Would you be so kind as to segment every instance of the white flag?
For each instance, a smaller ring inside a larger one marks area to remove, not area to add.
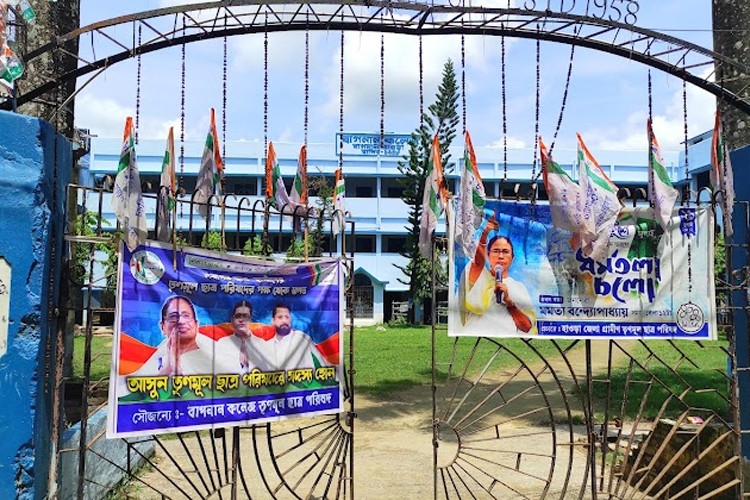
[[[544,187],[549,199],[550,209],[553,225],[579,236],[583,229],[583,197],[579,186],[552,158],[540,136],[539,143],[541,157]]]
[[[465,256],[474,258],[478,240],[475,236],[476,231],[483,224],[484,216],[484,208],[486,201],[486,197],[483,183],[477,167],[475,155],[468,130],[465,134],[465,150],[461,180],[460,193],[456,216],[456,243]]]
[[[127,117],[124,132],[123,144],[117,173],[114,184],[112,200],[112,206],[123,232],[123,238],[129,250],[133,251],[137,246],[145,241],[148,233],[140,180],[137,167],[132,117]]]
[[[420,223],[419,250],[427,259],[432,259],[432,244],[431,237],[437,226],[438,219],[442,214],[445,208],[447,201],[447,196],[444,184],[441,153],[438,135],[435,134],[432,143],[429,161],[428,160],[427,175],[424,188],[422,212]]]
[[[649,198],[652,202],[654,207],[655,217],[665,232],[666,232],[672,216],[672,212],[679,192],[673,186],[671,180],[665,167],[658,142],[653,131],[651,119],[647,120],[647,132],[649,139],[650,149],[649,186]]]
[[[618,214],[622,206],[617,196],[617,188],[604,172],[586,147],[580,135],[577,133],[578,145],[579,183],[583,196],[583,226],[584,230],[581,235],[581,248],[585,256],[597,260],[604,258],[607,253],[611,230],[615,223]]]
[[[342,169],[340,168],[335,171],[335,182],[333,196],[333,207],[334,211],[333,218],[333,234],[336,235],[344,230],[345,224],[345,182],[343,176]]]
[[[157,215],[156,238],[160,241],[170,241],[171,237],[170,225],[171,219],[171,215],[175,205],[175,193],[176,189],[175,172],[174,143],[174,134],[173,127],[170,127],[165,150],[160,180],[158,204],[159,209]]]
[[[210,127],[206,139],[205,145],[197,178],[195,192],[193,197],[193,201],[198,204],[198,210],[204,219],[208,218],[209,214],[209,209],[208,204],[211,197],[216,194],[221,194],[221,186],[220,181],[223,174],[223,164],[220,152],[218,137],[215,121],[215,111],[211,107],[210,120]]]

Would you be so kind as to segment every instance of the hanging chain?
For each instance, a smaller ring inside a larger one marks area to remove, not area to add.
[[[308,140],[309,101],[309,60],[310,56],[309,49],[309,11],[306,15],[305,28],[305,56],[304,79],[304,115],[303,122],[304,136],[304,145],[307,146]]]
[[[569,57],[568,66],[562,99],[560,111],[549,150],[550,158],[552,155],[554,148],[561,126],[567,102],[572,74],[575,50],[575,45],[571,45],[570,55]],[[580,31],[580,27],[574,28],[574,35],[577,36]]]
[[[138,144],[139,140],[140,105],[141,95],[141,78],[142,66],[140,48],[142,41],[142,27],[139,23],[138,30],[138,49],[137,62],[137,71],[136,94],[136,105],[135,128],[135,143]]]
[[[418,53],[419,75],[419,114],[420,132],[423,126],[424,120],[424,85],[423,62],[423,39],[420,31],[418,38]]]
[[[464,135],[467,130],[467,118],[466,99],[465,56],[465,36],[462,32],[461,37],[461,76],[462,98],[462,123]],[[463,18],[462,20],[462,26],[463,24]]]
[[[223,63],[222,68],[223,72],[222,77],[222,152],[222,157],[226,162],[226,141],[227,119],[227,100],[228,78],[227,70],[228,62],[228,38],[226,33],[223,38]],[[227,27],[227,15],[225,12],[224,19],[224,28],[225,34]],[[222,183],[225,181],[222,175]]]
[[[539,139],[540,117],[540,93],[541,71],[541,42],[537,37],[536,44],[536,55],[535,86],[535,124],[534,136],[533,157],[531,177],[533,183],[537,181],[537,175],[536,171],[538,159],[539,149],[538,141]],[[536,195],[532,199],[532,205],[535,203]],[[539,32],[540,28],[539,24],[537,22],[537,31]]]
[[[269,101],[268,92],[268,14],[266,11],[264,21],[264,151],[268,152],[268,99]]]
[[[339,169],[343,169],[343,138],[344,116],[344,46],[345,38],[344,31],[342,28],[340,36],[340,74],[339,111],[339,152],[338,165]],[[342,23],[343,21],[343,12],[342,14]]]
[[[385,56],[384,33],[381,31],[380,42],[380,147],[381,153],[384,148],[384,138],[385,128],[384,124],[385,112]],[[383,25],[383,16],[381,12],[381,25]]]
[[[648,159],[649,163],[648,168],[648,174],[649,182],[648,191],[649,204],[653,209],[656,195],[653,191],[654,181],[655,182],[653,165],[654,159],[654,154],[652,141],[653,129],[653,103],[652,80],[651,72],[649,67],[647,74],[648,113],[649,132],[648,143]]]
[[[178,182],[178,191],[184,190],[184,161],[185,145],[186,89],[186,44],[183,42],[181,46],[181,89],[180,112],[180,172]],[[186,29],[185,18],[183,14],[182,21],[182,38],[185,39]],[[180,217],[183,217],[183,203],[180,203]]]
[[[685,174],[687,198],[687,207],[689,208],[691,204],[690,183],[689,175],[688,144],[688,125],[687,102],[687,92],[686,81],[682,80],[683,122],[683,138],[685,162]],[[688,264],[687,268],[688,276],[688,293],[692,294],[693,287],[692,266],[692,240],[688,238],[687,247],[687,254]]]
[[[507,124],[507,108],[506,93],[507,89],[506,72],[506,48],[505,37],[504,33],[501,37],[501,89],[502,123],[503,145],[503,176],[502,180],[504,183],[507,179],[508,165],[508,148],[507,135],[508,131]],[[502,191],[500,195],[502,198]],[[504,30],[504,25],[502,27]]]

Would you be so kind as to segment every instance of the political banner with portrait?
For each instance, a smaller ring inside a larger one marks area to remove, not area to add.
[[[109,401],[107,437],[123,437],[251,424],[295,417],[336,413],[343,410],[342,328],[342,264],[336,259],[284,264],[192,248],[173,251],[171,245],[148,241],[131,252],[121,244]]]
[[[472,234],[460,235],[451,223],[449,285],[449,336],[642,339],[680,339],[707,340],[716,338],[713,216],[709,206],[676,207],[666,231],[655,221],[653,209],[647,207],[625,208],[610,233],[606,257],[597,261],[585,256],[573,234],[552,225],[549,205],[498,201],[487,201],[482,222]],[[474,246],[466,245],[464,241],[473,241]]]

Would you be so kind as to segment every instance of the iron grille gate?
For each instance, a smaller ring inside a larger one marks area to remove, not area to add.
[[[434,447],[434,497],[445,498],[740,498],[745,496],[743,468],[733,315],[747,313],[732,306],[730,291],[746,290],[746,277],[726,263],[733,279],[718,281],[721,339],[715,342],[643,341],[583,341],[456,339],[451,359],[434,359],[433,416]],[[102,272],[111,226],[100,218],[108,193],[71,185],[69,196],[77,196],[84,213],[71,222],[68,232],[72,258],[68,266],[67,327],[63,351],[66,362],[58,372],[56,418],[65,425],[54,437],[59,444],[55,482],[61,498],[133,497],[148,498],[354,498],[353,370],[347,370],[348,413],[323,418],[290,420],[278,423],[124,440],[105,440],[103,426],[111,333],[95,322],[107,323],[113,309],[106,294],[114,283]],[[250,217],[251,234],[225,230],[224,245],[237,250],[244,236],[255,236],[265,208],[226,202],[222,219]],[[194,226],[189,202],[182,213],[187,241],[201,241]],[[353,328],[350,324],[348,368],[354,366]],[[279,221],[278,231],[270,233],[269,244],[280,243],[284,221]],[[435,335],[444,334],[444,326],[435,324]],[[124,479],[115,485],[106,481],[116,476]],[[726,361],[726,369],[717,368],[717,359]],[[737,207],[747,214],[746,202]],[[735,245],[747,252],[747,244]],[[397,491],[382,494],[399,496]]]
[[[353,406],[351,358],[344,359],[346,413],[249,426],[128,439],[107,440],[104,436],[111,350],[116,266],[112,270],[115,222],[102,217],[110,205],[111,192],[71,185],[67,196],[79,201],[79,213],[70,218],[66,238],[70,245],[67,296],[63,300],[65,324],[65,344],[59,346],[65,360],[55,374],[56,400],[54,419],[59,423],[53,437],[59,444],[56,469],[49,483],[59,488],[53,496],[64,498],[270,498],[353,498]],[[187,200],[179,200],[176,212],[180,237],[184,245],[217,246],[223,250],[241,251],[247,239],[274,252],[286,251],[282,247],[307,213],[281,217],[261,200],[228,196],[210,200],[213,210],[221,212],[219,228],[211,227],[201,219],[194,204]],[[322,223],[324,238],[318,241],[319,246],[336,248],[330,232],[331,214]],[[351,276],[353,254],[343,255]],[[154,195],[145,195],[147,204],[157,202]],[[348,298],[352,292],[350,283],[344,292]],[[237,224],[234,231],[228,229],[229,222]],[[317,222],[310,216],[310,227]],[[354,330],[350,319],[349,334]],[[219,236],[205,236],[213,231]]]

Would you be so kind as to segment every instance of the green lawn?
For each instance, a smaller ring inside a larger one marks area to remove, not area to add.
[[[703,415],[705,410],[713,411],[725,418],[729,417],[727,366],[726,341],[721,340],[713,342],[675,341],[651,341],[634,343],[629,351],[632,359],[639,361],[631,363],[629,358],[624,359],[619,367],[613,369],[611,376],[610,415],[619,414],[624,401],[625,416],[630,419],[637,415],[643,399],[647,398],[642,416],[651,419],[657,416],[664,402],[671,393],[675,396],[664,412],[663,417],[674,418],[684,411],[686,405],[694,408],[690,415]],[[593,390],[595,407],[598,413],[603,412],[607,398],[606,373],[596,373],[594,377]],[[684,392],[684,404],[675,399]]]
[[[97,381],[110,376],[110,372],[112,349],[112,336],[106,335],[92,337],[90,376],[90,381]],[[83,373],[85,346],[85,336],[74,336],[74,343],[73,366],[73,378],[80,381],[83,377]]]
[[[406,326],[390,327],[384,326],[355,328],[355,389],[369,395],[382,398],[388,397],[395,391],[404,390],[417,385],[429,384],[431,380],[431,329],[427,327],[412,327]],[[539,360],[530,345],[545,357],[559,352],[550,340],[533,340],[530,344],[520,339],[503,339],[498,341],[489,339],[460,338],[453,353],[454,339],[448,337],[446,330],[436,332],[436,363],[438,380],[444,379],[448,371],[448,360],[455,359],[453,371],[460,370],[468,363],[470,374],[475,374],[489,363],[492,356],[498,354],[491,364],[491,370],[517,365],[517,360],[510,352],[531,363]],[[569,341],[558,341],[558,345],[565,347],[573,343]],[[348,356],[348,338],[343,355]],[[498,344],[502,344],[503,349],[498,353]]]

